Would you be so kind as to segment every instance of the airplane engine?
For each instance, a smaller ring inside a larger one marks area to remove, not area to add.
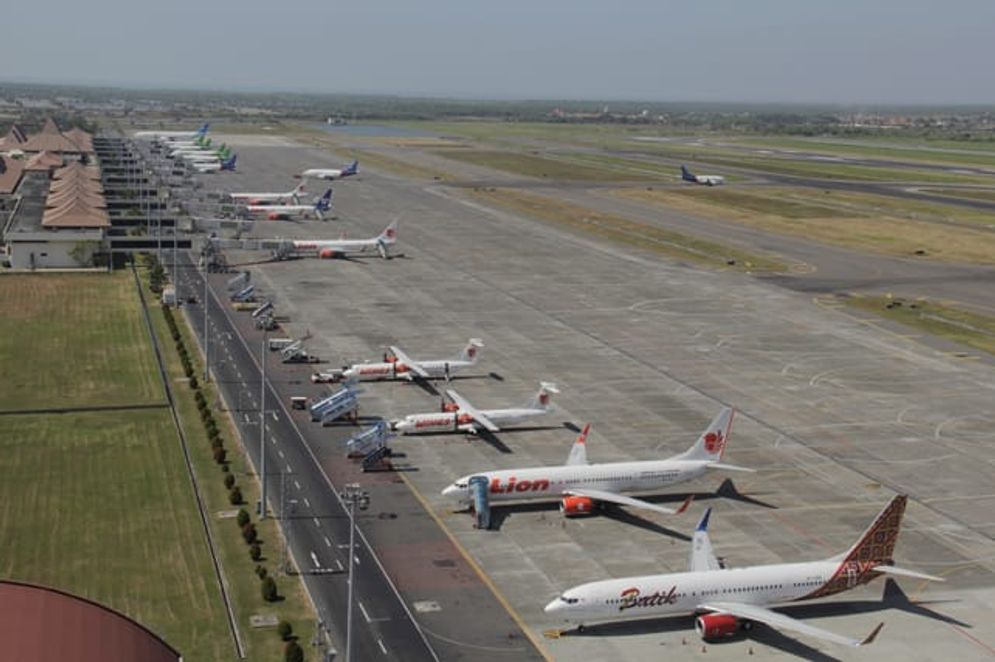
[[[561,499],[560,509],[564,516],[569,517],[588,515],[593,511],[595,505],[593,499],[587,497],[577,496],[568,496]]]
[[[731,637],[736,634],[740,626],[739,620],[735,616],[728,614],[712,614],[703,614],[695,619],[695,628],[704,641],[708,641]]]
[[[267,216],[268,221],[269,220],[282,220],[283,217],[281,213],[275,212],[270,212]]]
[[[324,248],[319,251],[319,258],[324,259],[330,259],[334,258],[339,257],[339,253],[333,249],[329,248]]]
[[[459,406],[457,404],[449,402],[443,402],[441,406],[441,412],[455,412],[459,410]]]

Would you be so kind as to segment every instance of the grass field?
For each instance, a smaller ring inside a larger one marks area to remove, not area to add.
[[[912,301],[881,297],[853,296],[842,300],[846,305],[870,312],[915,328],[930,334],[958,342],[995,355],[995,317],[982,315],[954,307],[923,300]]]
[[[432,154],[461,162],[495,169],[523,176],[561,180],[592,181],[626,181],[646,179],[645,175],[640,176],[636,173],[616,169],[583,164],[557,158],[550,158],[521,152],[475,149],[431,149]]]
[[[988,202],[995,202],[995,190],[959,188],[930,188],[922,190],[930,193],[934,193],[957,198],[964,198],[987,201]],[[993,214],[987,214],[990,223],[992,222]]]
[[[925,251],[924,259],[985,264],[995,263],[995,234],[985,229],[946,225],[913,218],[888,215],[888,209],[875,209],[866,198],[863,194],[832,194],[833,205],[794,203],[775,190],[767,189],[752,189],[748,192],[699,188],[691,189],[657,189],[651,190],[631,188],[616,191],[612,194],[645,203],[662,205],[691,213],[733,221],[775,232],[854,249],[899,256],[912,256],[921,250]],[[879,202],[884,206],[894,204],[899,210],[905,201],[885,199]],[[915,207],[920,203],[912,202],[910,206]]]
[[[21,415],[5,417],[0,445],[0,576],[55,586],[91,598],[137,619],[182,652],[186,659],[232,659],[235,651],[174,429],[167,410],[119,412],[90,412],[68,416]]]
[[[501,207],[538,219],[629,246],[714,267],[756,272],[775,272],[787,270],[787,266],[776,259],[667,230],[657,226],[603,213],[551,198],[509,189],[492,188],[467,191],[477,200],[497,207]],[[732,265],[727,264],[731,260],[736,262]]]
[[[828,155],[858,157],[919,163],[984,167],[995,167],[995,145],[987,144],[988,149],[945,149],[941,147],[909,141],[902,143],[896,142],[891,145],[871,139],[866,143],[852,139],[842,140],[811,138],[797,138],[778,136],[756,138],[734,138],[722,141],[757,147],[774,147]]]
[[[128,273],[120,272],[113,274],[61,274],[29,275],[11,274],[0,276],[0,301],[4,301],[4,313],[0,320],[0,372],[4,377],[0,384],[0,410],[29,409],[51,406],[69,407],[103,405],[130,405],[165,401],[161,385],[155,372],[154,359],[135,298],[134,287]]]
[[[276,574],[280,547],[280,537],[275,520],[255,521],[264,551],[263,565],[276,577],[279,591],[286,599],[275,604],[265,603],[261,597],[258,579],[254,573],[256,563],[249,558],[247,546],[241,538],[235,520],[212,517],[210,524],[228,582],[240,630],[249,660],[281,660],[283,645],[273,628],[254,629],[250,627],[250,616],[257,614],[274,614],[290,623],[305,649],[313,634],[315,619],[301,582],[297,577],[281,577]],[[153,324],[162,343],[169,376],[173,384],[178,412],[189,442],[193,465],[207,509],[211,514],[230,509],[222,473],[212,457],[208,438],[200,421],[192,391],[184,378],[179,356],[171,340],[161,308],[157,306],[152,309]],[[221,427],[228,451],[229,469],[234,475],[247,503],[253,504],[260,498],[255,476],[240,444],[235,429],[225,412],[215,410],[215,417]],[[202,373],[197,344],[183,320],[182,314],[177,312],[175,316],[198,375]],[[210,403],[219,403],[218,395],[213,385],[201,386]]]

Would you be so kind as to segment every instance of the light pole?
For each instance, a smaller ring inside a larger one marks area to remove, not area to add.
[[[204,339],[205,362],[204,367],[204,382],[209,383],[209,344],[208,321],[208,289],[207,264],[205,263],[202,275],[204,283],[203,302],[203,317]]]
[[[349,505],[350,526],[348,592],[347,615],[346,646],[345,662],[351,662],[351,645],[354,593],[355,584],[354,577],[355,555],[355,513],[357,506],[363,511],[369,507],[370,499],[368,492],[362,490],[358,483],[351,483],[346,485],[341,495],[343,500]]]
[[[265,330],[262,337],[261,352],[261,387],[259,421],[259,428],[260,436],[259,440],[261,497],[260,508],[260,520],[266,519],[266,484],[265,423],[266,369],[266,339],[267,334]]]

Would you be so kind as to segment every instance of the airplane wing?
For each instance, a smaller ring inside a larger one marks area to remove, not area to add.
[[[409,368],[414,375],[421,378],[428,378],[429,374],[421,367],[419,363],[415,362],[396,346],[390,346],[389,350],[395,358]]]
[[[698,609],[719,613],[728,614],[744,619],[760,622],[777,629],[792,631],[804,635],[838,644],[852,646],[861,646],[872,643],[882,628],[884,623],[878,624],[867,637],[862,640],[852,639],[837,634],[808,624],[778,612],[760,606],[731,602],[710,602],[698,605]]]
[[[588,489],[572,489],[564,490],[564,494],[585,497],[598,501],[610,502],[625,506],[633,507],[669,515],[676,515],[684,512],[693,500],[693,496],[689,496],[676,510],[657,505],[646,501],[605,491]]]
[[[689,561],[689,571],[696,571],[717,570],[722,567],[715,556],[713,550],[707,530],[708,523],[711,512],[711,506],[704,512],[694,532]]]
[[[484,415],[461,396],[453,390],[447,390],[446,394],[460,409],[473,417],[474,421],[486,429],[491,432],[496,432],[501,429],[492,421]]]

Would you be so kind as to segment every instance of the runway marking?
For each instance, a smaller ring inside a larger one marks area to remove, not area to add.
[[[552,659],[539,640],[493,582],[484,572],[480,565],[476,562],[443,522],[426,500],[402,471],[400,476],[411,492],[419,502],[425,511],[436,523],[440,530],[442,530],[456,549],[518,626],[524,634],[532,643],[539,654],[548,662],[552,662]]]
[[[377,642],[381,650],[384,655],[387,655],[387,650],[381,639],[378,639]]]
[[[327,536],[324,536],[323,539],[327,547],[328,546],[330,549],[332,546],[332,544],[330,540]]]

